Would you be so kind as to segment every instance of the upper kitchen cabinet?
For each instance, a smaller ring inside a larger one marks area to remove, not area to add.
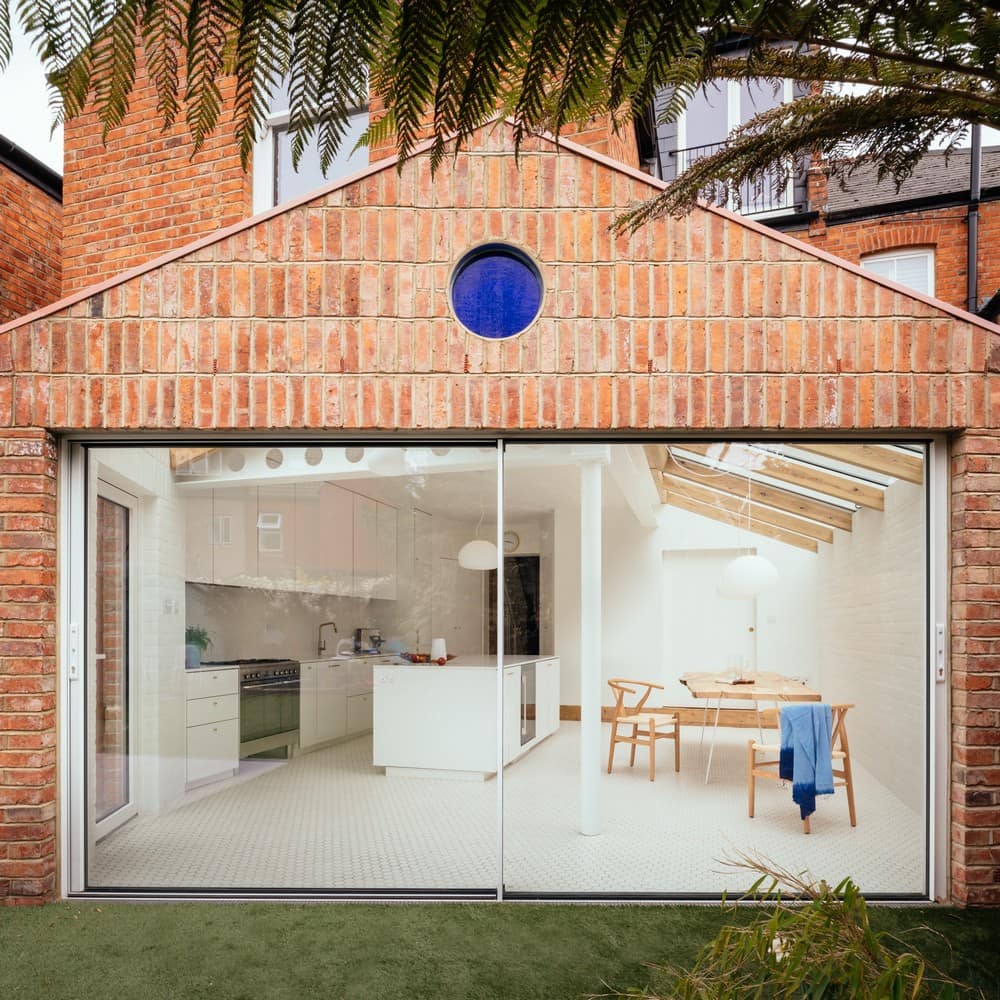
[[[256,537],[257,541],[257,585],[265,588],[281,590],[295,590],[297,586],[296,515],[296,504],[295,487],[291,485],[258,487],[257,494]]]
[[[295,485],[296,541],[296,589],[339,596],[353,596],[354,494],[337,486],[325,482]]]
[[[250,533],[257,514],[256,488],[234,487],[214,490],[211,495],[212,514],[213,570],[210,582],[223,585],[248,586],[254,583],[258,571],[255,547]]]
[[[353,512],[354,563],[354,591],[356,596],[367,598],[374,597],[377,568],[378,545],[377,530],[377,500],[355,494]]]
[[[380,599],[395,600],[397,596],[397,573],[398,529],[396,508],[378,502],[376,516],[377,538],[376,567],[376,576],[373,596]]]
[[[184,498],[183,505],[185,524],[185,555],[186,579],[191,582],[204,583],[214,583],[213,497],[210,493],[206,495],[197,495]]]
[[[398,512],[396,508],[361,495],[354,495],[354,594],[359,597],[394,600],[397,595],[397,558]]]

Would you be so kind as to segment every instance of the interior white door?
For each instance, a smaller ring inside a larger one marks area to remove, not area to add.
[[[662,619],[664,624],[664,654],[663,675],[668,691],[674,690],[674,684],[683,673],[691,671],[726,671],[731,668],[756,669],[756,598],[723,598],[717,589],[725,567],[738,553],[734,550],[672,550],[664,553],[664,606]]]

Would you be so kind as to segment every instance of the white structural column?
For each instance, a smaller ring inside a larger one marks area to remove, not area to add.
[[[600,787],[601,764],[602,620],[602,484],[603,465],[609,460],[607,446],[574,448],[580,462],[581,476],[580,507],[580,576],[581,582],[580,615],[580,686],[581,708],[580,785],[580,832],[588,837],[601,833]]]

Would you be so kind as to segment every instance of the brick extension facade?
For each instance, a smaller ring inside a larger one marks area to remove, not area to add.
[[[10,145],[11,161],[23,161],[26,169],[18,171],[0,157],[0,245],[3,249],[0,255],[0,323],[6,322],[58,299],[61,294],[61,269],[60,240],[62,224],[62,209],[57,194],[47,185],[45,189],[29,176],[35,166],[46,174],[50,173],[20,150],[0,139],[0,154],[6,145]]]
[[[144,430],[309,429],[458,430],[563,429],[735,432],[945,431],[953,435],[952,636],[953,652],[952,899],[967,904],[1000,903],[1000,552],[994,537],[1000,516],[1000,438],[996,426],[998,328],[909,294],[725,212],[703,210],[648,226],[632,237],[612,238],[607,227],[621,208],[652,193],[648,178],[566,145],[559,154],[544,138],[529,142],[517,167],[504,129],[488,130],[432,178],[424,158],[397,172],[392,162],[357,181],[228,231],[0,332],[0,422],[6,429],[2,480],[8,557],[0,599],[0,811],[0,890],[10,901],[48,898],[55,890],[54,653],[54,486],[50,433],[91,428]],[[542,317],[527,333],[506,344],[488,343],[464,333],[448,315],[446,292],[451,265],[464,249],[487,238],[512,240],[537,257],[548,287]]]

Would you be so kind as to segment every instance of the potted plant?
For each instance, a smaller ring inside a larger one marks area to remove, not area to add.
[[[185,667],[189,669],[200,666],[202,654],[211,644],[211,639],[208,630],[201,626],[187,625],[185,632]]]

